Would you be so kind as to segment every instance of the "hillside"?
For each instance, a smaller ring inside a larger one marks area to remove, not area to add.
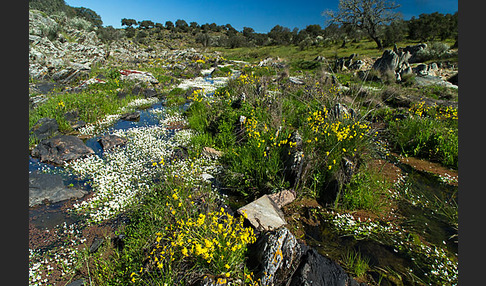
[[[341,40],[324,43],[324,36],[309,45],[276,43],[271,34],[256,36],[247,42],[249,30],[233,33],[230,27],[201,26],[176,24],[173,29],[147,22],[116,29],[102,26],[95,14],[79,8],[76,13],[63,3],[45,7],[30,0],[29,20],[29,285],[285,285],[303,285],[304,281],[318,285],[457,285],[458,225],[457,213],[458,175],[458,66],[455,39],[421,41],[402,39],[383,51],[376,49],[375,43],[365,38],[343,44]]]

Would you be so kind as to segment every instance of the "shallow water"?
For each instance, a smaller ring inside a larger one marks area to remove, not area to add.
[[[85,140],[85,144],[94,150],[96,155],[103,156],[103,150],[98,140],[100,139],[103,134],[108,134],[116,130],[124,130],[132,128],[148,126],[154,126],[158,124],[163,116],[152,111],[165,109],[163,100],[143,110],[139,110],[140,114],[140,120],[136,121],[131,121],[119,120],[112,126],[108,128],[101,134]],[[65,222],[69,224],[76,222],[79,218],[68,213],[63,207],[68,201],[64,201],[55,204],[39,205],[29,209],[29,219],[30,223],[39,228],[45,229],[46,228],[51,229],[56,226]],[[58,174],[62,176],[64,185],[86,190],[90,191],[89,185],[85,184],[88,180],[80,180],[62,167],[40,162],[38,159],[29,156],[29,173],[36,171],[41,171]]]

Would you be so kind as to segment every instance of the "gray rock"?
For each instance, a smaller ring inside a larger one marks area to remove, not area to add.
[[[299,267],[295,272],[289,284],[291,286],[334,286],[338,285],[347,286],[356,286],[361,285],[357,282],[346,273],[340,265],[328,258],[321,255],[314,248],[309,248],[302,257]]]
[[[458,89],[458,86],[446,81],[439,77],[430,75],[425,75],[427,76],[418,76],[414,79],[417,86],[433,86],[433,85],[437,86],[441,86],[453,88]]]
[[[98,140],[103,149],[104,150],[108,150],[113,148],[116,146],[120,146],[126,144],[127,140],[128,139],[119,136],[113,135],[105,135],[98,139]]]
[[[304,83],[305,82],[301,79],[296,77],[289,77],[289,81],[292,83],[299,85],[303,85]]]
[[[42,173],[35,171],[29,174],[29,208],[39,204],[42,204],[44,200],[48,200],[52,203],[54,203],[66,200],[73,198],[80,198],[87,194],[87,192],[83,190],[73,188],[69,188],[64,185],[63,180],[61,176],[56,174],[50,174]]]
[[[141,82],[145,82],[153,84],[158,84],[159,82],[158,81],[151,73],[142,71],[134,70],[120,70],[121,77],[119,78],[122,80],[131,80]]]
[[[264,195],[258,199],[238,209],[237,212],[241,214],[246,213],[247,219],[257,230],[261,231],[265,231],[277,229],[282,226],[286,224],[285,218],[283,213],[273,201],[266,195]]]
[[[412,69],[416,74],[420,76],[424,76],[428,75],[428,66],[425,64],[420,64],[418,65]]]
[[[297,185],[300,180],[300,176],[301,174],[304,161],[303,158],[302,143],[303,141],[301,136],[298,131],[294,131],[288,141],[292,142],[292,146],[290,147],[285,159],[284,164],[285,175],[289,182],[291,186]]]
[[[86,285],[84,283],[84,279],[80,279],[76,280],[66,285],[67,286],[82,286]]]
[[[120,119],[122,120],[131,121],[138,121],[140,118],[140,112],[136,111],[135,112],[127,113],[123,114]]]
[[[59,134],[59,125],[56,119],[48,118],[40,118],[29,131],[30,135],[34,137],[38,140],[43,140]]]
[[[104,241],[104,239],[102,238],[96,237],[92,243],[89,249],[89,253],[95,253],[102,245]]]
[[[43,140],[33,149],[31,153],[32,157],[39,158],[41,162],[46,162],[61,165],[68,161],[77,159],[87,155],[94,154],[93,150],[85,145],[82,140],[77,137],[68,135],[60,135],[52,138]]]
[[[383,57],[378,58],[373,65],[373,69],[377,70],[383,73],[388,72],[393,72],[397,69],[399,61],[400,60],[398,55],[392,50],[385,50],[382,56]]]
[[[301,258],[303,254],[303,249],[293,234],[288,229],[284,228],[262,234],[256,243],[256,259],[261,266],[261,270],[258,275],[261,277],[261,285],[285,285],[294,272],[298,267]]]

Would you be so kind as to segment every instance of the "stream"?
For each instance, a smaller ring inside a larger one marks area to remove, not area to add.
[[[404,230],[415,240],[423,240],[437,246],[444,246],[451,255],[457,256],[457,228],[452,227],[449,221],[457,219],[457,187],[441,182],[437,177],[426,172],[418,171],[406,164],[397,164],[406,177],[402,190],[405,194],[404,198],[399,201],[397,213],[407,219],[399,225]],[[335,232],[329,221],[322,219],[318,225],[305,225],[305,240],[309,245],[314,247],[322,254],[340,261],[348,248],[359,250],[363,255],[370,258],[371,272],[376,274],[375,281],[383,279],[392,285],[402,283],[406,285],[413,284],[413,276],[403,276],[406,281],[398,281],[393,272],[403,274],[417,268],[414,261],[406,251],[397,249],[394,245],[383,243],[373,239],[366,239],[356,240],[352,236],[340,235]],[[44,230],[51,229],[63,224],[71,225],[80,222],[83,218],[67,210],[78,200],[69,200],[56,203],[45,203],[29,208],[29,222],[33,227]],[[104,153],[98,140],[102,135],[129,129],[159,126],[164,109],[164,99],[147,108],[140,111],[140,119],[136,121],[117,120],[113,125],[94,137],[84,140],[85,144],[94,150],[95,154],[103,159]],[[61,175],[64,187],[86,190],[88,197],[92,192],[88,179],[80,179],[62,167],[55,166],[41,162],[37,159],[29,157],[29,174],[36,172],[47,172]],[[202,78],[197,78],[195,82],[206,85],[209,97],[216,83],[223,84],[220,80],[211,78],[208,74]],[[229,205],[236,208],[243,204],[244,199],[228,193]],[[383,270],[379,275],[377,269],[384,269],[391,274],[383,278]],[[167,139],[174,135],[175,131],[167,130]],[[181,82],[182,87],[190,86],[190,81]],[[185,104],[178,108],[185,109],[189,106]],[[418,272],[418,276],[425,275]]]

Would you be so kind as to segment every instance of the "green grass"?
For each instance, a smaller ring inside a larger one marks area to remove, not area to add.
[[[130,222],[123,231],[126,236],[124,249],[120,251],[110,244],[101,252],[112,252],[108,260],[97,254],[83,254],[83,260],[89,261],[87,269],[96,285],[161,285],[167,284],[187,285],[208,275],[218,276],[222,279],[246,279],[245,256],[247,244],[255,242],[255,238],[252,229],[243,226],[243,217],[236,218],[230,215],[223,209],[217,207],[216,199],[208,184],[194,184],[185,182],[173,174],[183,175],[176,169],[174,173],[168,169],[169,175],[163,183],[153,185],[150,193],[143,197],[142,203],[132,208],[128,214]],[[206,207],[200,206],[203,200]],[[198,168],[191,165],[190,169]]]
[[[358,278],[362,278],[370,269],[369,263],[370,259],[366,257],[363,257],[360,252],[352,250],[348,250],[345,254],[342,255],[342,259],[344,263],[344,267]]]
[[[346,186],[339,203],[339,207],[349,211],[360,210],[367,210],[379,214],[383,212],[383,207],[389,205],[388,189],[393,185],[389,182],[375,170],[361,166],[359,173],[353,175],[350,182]]]
[[[457,109],[453,108],[439,107],[426,107],[423,103],[419,103],[410,109],[412,116],[402,120],[389,121],[390,139],[391,146],[406,156],[414,156],[427,159],[438,162],[446,166],[457,169],[458,165],[458,132]]]

